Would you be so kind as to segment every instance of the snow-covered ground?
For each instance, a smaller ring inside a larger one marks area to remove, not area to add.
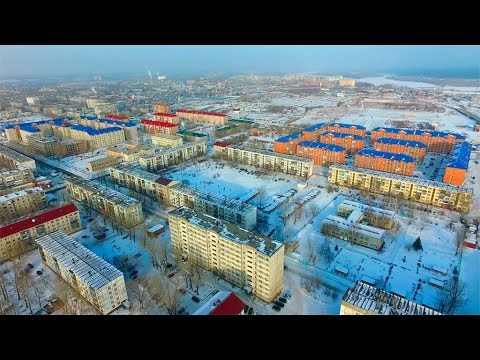
[[[382,76],[380,77],[370,77],[366,78],[356,79],[357,82],[362,82],[372,84],[376,86],[384,85],[389,84],[393,85],[409,87],[414,88],[438,88],[438,85],[421,82],[409,81],[403,81],[391,79],[387,78],[387,76]]]

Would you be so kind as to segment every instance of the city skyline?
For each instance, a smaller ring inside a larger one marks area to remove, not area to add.
[[[121,74],[146,74],[149,70],[154,76],[164,74],[168,76],[189,75],[196,75],[208,73],[286,73],[290,72],[341,73],[359,73],[363,72],[392,73],[399,75],[408,75],[442,77],[478,77],[480,46],[440,45],[286,45],[160,45],[153,46],[135,45],[27,45],[16,46],[2,45],[0,49],[0,78],[58,76],[123,73]]]

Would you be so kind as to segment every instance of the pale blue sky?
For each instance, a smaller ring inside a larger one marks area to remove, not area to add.
[[[480,46],[398,46],[360,46],[290,45],[286,46],[240,45],[184,45],[180,46],[108,45],[43,45],[23,46],[0,46],[0,77],[66,75],[72,74],[113,73],[145,73],[148,66],[155,72],[164,73],[168,75],[186,73],[191,74],[210,72],[222,73],[249,72],[257,73],[274,72],[371,72],[394,71],[398,69],[433,69],[470,68],[478,67],[480,60]]]

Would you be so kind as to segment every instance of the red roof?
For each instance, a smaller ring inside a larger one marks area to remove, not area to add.
[[[231,293],[213,310],[208,315],[238,315],[245,309],[245,305],[235,294]]]
[[[177,115],[179,112],[184,113],[199,114],[203,115],[220,116],[225,117],[228,115],[221,113],[208,112],[204,111],[190,110],[181,109],[176,111]]]
[[[220,141],[216,141],[214,144],[214,146],[228,147],[229,143],[228,145],[228,142],[222,141],[218,140]]]
[[[176,114],[168,113],[161,113],[158,112],[153,114],[155,116],[171,117],[175,117],[177,116]]]
[[[55,219],[69,214],[74,212],[78,210],[76,206],[72,203],[65,205],[26,219],[0,227],[0,238],[3,238],[21,231],[29,229],[50,221]]]
[[[152,120],[144,119],[139,123],[146,125],[151,125],[161,127],[172,127],[179,126],[171,123],[158,121]]]
[[[123,116],[112,114],[109,114],[105,115],[105,118],[108,119],[125,120],[128,120],[128,117],[127,116]]]

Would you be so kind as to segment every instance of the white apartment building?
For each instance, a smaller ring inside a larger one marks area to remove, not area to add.
[[[32,170],[28,168],[21,169],[6,171],[0,173],[0,190],[7,190],[15,187],[21,185],[34,181],[34,176]]]
[[[144,219],[141,203],[137,200],[93,181],[89,181],[76,177],[67,177],[65,183],[69,196],[73,199],[79,201],[101,213],[102,215],[111,219],[121,226],[131,228],[142,223]]]
[[[19,217],[47,207],[47,202],[44,190],[39,187],[26,189],[0,196],[0,224],[2,224],[17,217]]]
[[[192,143],[188,143],[178,147],[167,149],[163,152],[159,152],[153,155],[142,157],[139,160],[140,166],[145,170],[157,170],[172,166],[206,154],[207,150],[207,144],[203,141]]]
[[[214,149],[214,154],[222,159],[240,163],[256,167],[256,168],[284,173],[296,176],[307,178],[313,174],[313,160],[308,158],[256,149],[245,149],[240,146],[228,145],[221,143],[222,145],[215,144]]]
[[[61,231],[53,232],[36,240],[42,260],[58,275],[77,291],[97,309],[104,315],[109,313],[117,308],[128,299],[123,273],[72,238]]]
[[[189,261],[211,271],[267,302],[271,302],[282,290],[283,286],[284,258],[284,245],[271,239],[244,229],[232,223],[199,213],[187,207],[182,207],[169,213],[168,218],[170,226],[172,248],[175,256],[182,257],[184,261]]]
[[[238,201],[230,199],[214,194],[202,191],[179,183],[170,188],[170,204],[176,207],[186,206],[198,212],[212,216],[219,219],[231,222],[251,231],[256,226],[257,218],[257,207]]]
[[[36,165],[34,160],[24,155],[5,146],[0,146],[0,166],[4,167],[10,170],[17,169],[23,169],[28,168],[36,172]]]

